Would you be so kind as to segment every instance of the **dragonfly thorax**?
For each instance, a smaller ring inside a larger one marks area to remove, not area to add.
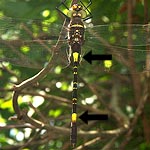
[[[68,35],[68,42],[71,47],[75,44],[79,44],[80,46],[83,45],[84,39],[84,25],[82,20],[80,19],[82,18],[77,17],[72,19],[71,19],[70,23],[68,27],[69,28]]]

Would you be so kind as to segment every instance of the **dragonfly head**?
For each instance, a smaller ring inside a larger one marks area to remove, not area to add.
[[[87,15],[86,11],[84,10],[82,5],[78,4],[76,4],[72,5],[73,6],[69,9],[68,16],[69,17],[71,18],[76,17],[85,18]]]
[[[71,9],[75,11],[79,11],[83,9],[82,5],[78,4],[73,4],[75,5],[72,5]]]

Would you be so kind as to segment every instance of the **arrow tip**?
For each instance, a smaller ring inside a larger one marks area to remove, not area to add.
[[[83,57],[88,63],[92,64],[92,51],[90,51],[85,55]]]
[[[82,114],[78,117],[85,123],[88,124],[88,110],[86,111]]]

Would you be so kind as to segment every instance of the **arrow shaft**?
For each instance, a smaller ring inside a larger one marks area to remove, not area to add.
[[[108,120],[108,115],[106,114],[92,114],[88,115],[87,119],[90,121],[91,120]]]
[[[103,54],[99,55],[92,55],[92,58],[90,59],[95,60],[112,60],[112,55],[109,54],[105,55],[107,54]]]

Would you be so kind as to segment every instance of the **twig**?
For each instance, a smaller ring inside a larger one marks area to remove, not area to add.
[[[98,100],[100,100],[101,103],[107,108],[110,113],[110,114],[114,116],[114,119],[115,117],[117,121],[120,122],[122,121],[122,118],[119,116],[118,115],[113,109],[111,106],[112,105],[108,105],[99,94],[96,88],[94,88],[96,87],[90,84],[87,84],[86,82],[86,84],[92,92],[96,95]]]
[[[129,129],[126,135],[125,136],[124,141],[121,143],[120,148],[121,149],[123,150],[124,148],[130,140],[131,138],[132,133],[137,122],[139,118],[143,111],[144,107],[145,104],[148,99],[148,92],[146,91],[142,94],[144,94],[143,97],[139,102],[139,104],[137,108],[133,119],[130,124],[128,129]]]
[[[111,150],[111,149],[115,150],[116,149],[112,148],[114,144],[114,143],[116,140],[118,136],[113,137],[110,141],[110,142],[107,143],[102,149],[103,150]]]
[[[22,62],[25,62],[21,65],[27,67],[33,66],[31,67],[36,68],[40,68],[40,67],[36,62],[30,61],[29,60],[27,57],[18,50],[16,50],[16,49],[13,44],[13,43],[17,42],[21,42],[21,40],[14,41],[10,41],[0,40],[0,44],[1,43],[5,45],[9,48],[11,49],[11,53],[13,53],[17,56],[14,58],[10,58],[4,57],[6,58],[1,58],[3,62],[4,61],[11,61],[11,62],[16,64],[19,65],[20,65],[20,61],[19,63],[17,57],[21,58]]]
[[[97,137],[87,142],[82,145],[75,148],[74,150],[81,150],[85,148],[87,148],[85,147],[91,145],[95,143],[101,139],[101,137]]]

